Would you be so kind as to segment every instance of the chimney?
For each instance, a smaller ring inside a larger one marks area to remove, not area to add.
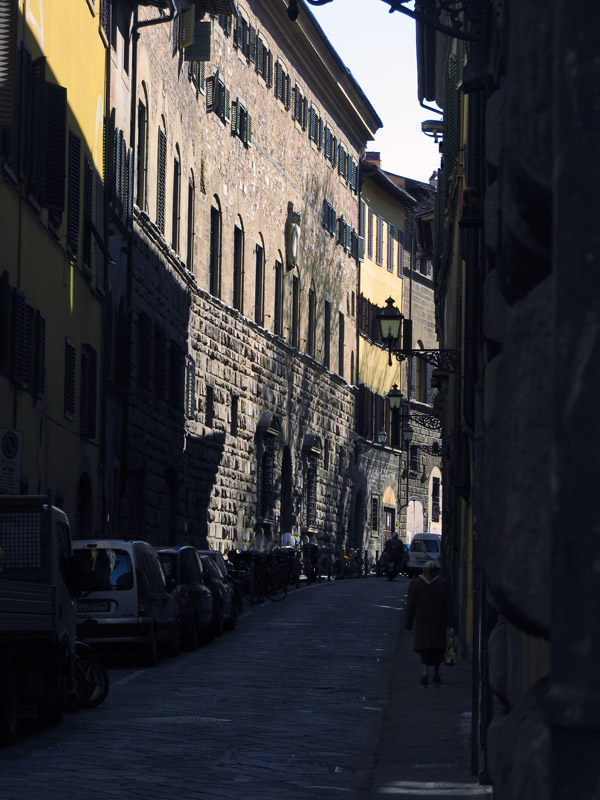
[[[376,167],[381,168],[381,159],[380,152],[367,152],[365,155],[366,160],[371,163],[375,164]]]

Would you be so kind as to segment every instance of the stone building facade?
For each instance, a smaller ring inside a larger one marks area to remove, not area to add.
[[[278,541],[279,534],[290,531],[297,541],[316,540],[343,548],[354,522],[354,444],[357,360],[356,330],[358,218],[358,165],[361,152],[381,122],[308,11],[294,24],[287,18],[285,2],[272,2],[237,4],[236,14],[208,13],[210,3],[190,11],[179,2],[164,11],[122,4],[112,85],[129,96],[112,95],[121,105],[111,111],[115,128],[123,132],[122,151],[113,150],[113,174],[125,169],[122,225],[112,242],[114,263],[127,266],[121,292],[127,311],[111,346],[114,358],[127,360],[127,392],[114,391],[118,408],[113,438],[119,469],[116,531],[158,543],[190,542],[224,549]]]
[[[473,768],[499,799],[598,797],[600,783],[597,667],[600,650],[598,570],[599,544],[593,504],[598,463],[597,390],[599,383],[597,351],[598,239],[595,233],[597,160],[590,156],[598,145],[598,105],[586,103],[598,82],[595,4],[510,2],[470,4],[461,20],[444,17],[446,34],[418,21],[419,98],[443,107],[443,142],[434,249],[437,324],[442,346],[461,351],[461,374],[442,379],[438,405],[444,432],[445,521],[450,551],[449,569],[459,612],[459,633],[474,660]],[[441,10],[435,2],[428,13]]]

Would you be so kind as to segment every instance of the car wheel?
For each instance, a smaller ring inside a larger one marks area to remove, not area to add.
[[[199,638],[197,621],[194,617],[191,626],[186,639],[186,648],[191,651],[195,651],[199,645]]]
[[[213,608],[213,617],[211,625],[214,637],[222,635],[224,628],[223,609],[221,604],[216,604]]]
[[[224,625],[225,629],[228,631],[232,631],[235,629],[237,621],[237,608],[234,599],[231,604],[231,612],[230,617]]]
[[[150,639],[145,645],[142,652],[142,656],[143,664],[148,667],[152,667],[156,665],[158,661],[158,644],[156,631],[153,627]]]

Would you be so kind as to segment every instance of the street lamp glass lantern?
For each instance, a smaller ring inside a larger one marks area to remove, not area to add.
[[[388,348],[391,350],[394,344],[399,339],[403,316],[395,306],[393,298],[389,297],[386,301],[387,305],[377,316],[380,328],[382,340],[387,343]]]
[[[387,440],[387,434],[386,430],[382,428],[378,433],[377,436],[378,442],[384,446]]]
[[[400,389],[398,389],[397,384],[394,384],[388,395],[389,404],[391,409],[397,409],[401,408],[403,395]]]
[[[406,450],[408,450],[410,446],[412,440],[413,434],[413,428],[408,424],[403,427],[403,440]]]

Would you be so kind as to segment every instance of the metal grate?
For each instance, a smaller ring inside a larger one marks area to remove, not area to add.
[[[0,518],[0,547],[2,551],[2,567],[4,572],[30,570],[39,570],[44,568],[44,549],[42,545],[42,511],[28,511],[20,510],[15,512],[7,511]]]

